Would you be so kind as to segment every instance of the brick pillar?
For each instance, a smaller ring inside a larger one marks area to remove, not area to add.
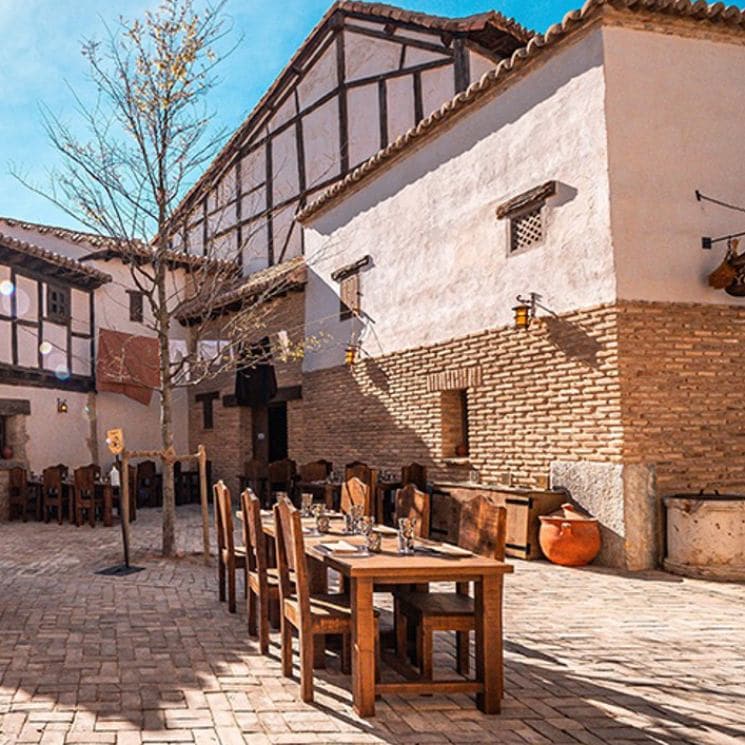
[[[0,522],[7,522],[10,516],[9,499],[9,471],[5,469],[0,469]]]

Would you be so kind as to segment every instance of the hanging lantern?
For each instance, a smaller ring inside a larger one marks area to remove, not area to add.
[[[525,303],[521,303],[513,307],[515,327],[517,329],[528,329],[531,322],[531,306]]]
[[[352,367],[356,360],[358,349],[355,345],[347,345],[345,352],[345,365],[348,367]]]

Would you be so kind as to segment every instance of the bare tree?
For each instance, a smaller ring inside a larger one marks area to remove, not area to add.
[[[174,323],[188,311],[206,333],[214,314],[209,310],[240,276],[238,264],[232,259],[219,260],[213,251],[194,261],[170,247],[169,225],[180,198],[212,158],[225,134],[214,130],[207,97],[216,84],[215,68],[221,58],[217,51],[228,32],[221,2],[196,9],[192,0],[164,0],[140,20],[121,19],[107,30],[105,41],[85,41],[82,51],[88,62],[93,94],[89,99],[72,90],[84,131],[70,125],[48,109],[42,111],[49,140],[62,157],[49,191],[33,187],[98,235],[110,237],[105,246],[129,265],[133,285],[142,293],[150,309],[148,324],[157,340],[159,354],[156,386],[144,375],[140,383],[154,387],[160,397],[161,443],[164,457],[162,550],[166,556],[175,553],[175,499],[173,462],[168,454],[174,454],[173,397],[176,387],[195,384],[246,358],[239,341],[252,322],[235,317],[215,334],[226,342],[209,357],[193,340],[189,349],[174,353],[170,344]],[[256,305],[273,295],[272,287],[256,287]],[[124,360],[112,360],[113,365],[122,365]]]

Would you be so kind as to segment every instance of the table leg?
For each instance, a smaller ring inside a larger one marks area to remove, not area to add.
[[[113,497],[111,485],[105,484],[103,488],[103,495],[104,507],[103,522],[105,527],[111,527],[113,523],[112,513],[113,511]]]
[[[368,578],[353,578],[351,582],[352,628],[353,657],[352,662],[353,690],[353,704],[358,715],[364,717],[375,716],[375,654],[376,632],[373,608],[373,581]]]
[[[477,694],[477,704],[480,710],[488,714],[496,714],[500,712],[502,693],[503,640],[502,621],[502,575],[484,575],[480,581],[475,582],[476,640],[476,679],[484,685],[483,693]]]

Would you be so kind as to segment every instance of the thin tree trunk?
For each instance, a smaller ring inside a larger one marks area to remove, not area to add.
[[[171,377],[169,344],[170,316],[167,305],[166,264],[161,258],[167,249],[166,240],[161,236],[158,248],[156,288],[158,296],[158,336],[160,356],[161,406],[161,435],[163,452],[173,452],[174,439],[173,432],[173,390]],[[164,556],[173,556],[176,551],[175,528],[175,493],[173,460],[165,459],[163,463],[163,501],[162,550]]]

